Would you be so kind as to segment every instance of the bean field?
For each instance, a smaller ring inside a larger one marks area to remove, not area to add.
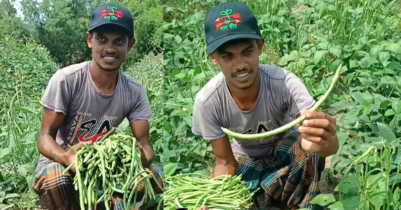
[[[338,66],[342,64],[340,79],[334,89],[319,110],[336,117],[340,151],[330,158],[325,170],[322,194],[312,202],[332,210],[366,210],[375,209],[386,210],[401,209],[401,11],[401,0],[240,0],[247,4],[256,15],[265,43],[259,63],[279,66],[292,72],[302,79],[313,97],[317,100],[326,92]],[[123,66],[123,72],[145,85],[154,116],[150,124],[151,141],[155,152],[155,163],[163,165],[165,179],[174,179],[173,175],[188,174],[210,175],[214,165],[214,157],[210,144],[191,133],[193,104],[197,92],[220,70],[212,64],[207,54],[203,28],[203,22],[208,8],[228,0],[194,0],[182,1],[164,0],[162,6],[153,7],[149,2],[143,5],[145,13],[136,27],[142,27],[138,50],[131,53],[130,58]],[[5,14],[15,14],[2,12],[5,0],[0,0],[0,87],[4,89],[0,93],[0,209],[37,209],[37,195],[32,191],[33,175],[39,154],[36,147],[41,122],[42,110],[39,100],[50,78],[57,69],[69,62],[73,63],[72,55],[85,55],[85,40],[80,38],[81,44],[62,46],[69,53],[60,53],[60,31],[77,41],[79,36],[64,33],[71,27],[84,33],[88,22],[83,18],[54,26],[31,23],[37,29],[34,34],[28,26],[23,30],[1,28],[20,26]],[[130,134],[129,125],[125,120],[119,127]],[[24,8],[33,8],[29,1],[24,1]],[[48,0],[43,3],[52,2],[61,5],[63,1]],[[136,1],[121,1],[136,6]],[[36,38],[45,33],[47,40]],[[21,37],[33,36],[27,39]]]
[[[314,98],[319,99],[327,90],[338,66],[342,63],[341,75],[336,87],[319,110],[337,117],[340,151],[332,157],[330,165],[326,165],[325,178],[326,184],[333,187],[316,198],[313,202],[329,209],[401,209],[400,173],[401,153],[400,149],[401,91],[401,30],[401,2],[386,0],[301,0],[297,1],[285,0],[271,0],[267,1],[250,0],[244,1],[256,15],[265,41],[260,63],[275,65],[291,71],[301,78]],[[164,161],[165,177],[181,173],[210,174],[213,168],[213,155],[210,145],[191,133],[191,114],[195,95],[203,85],[219,71],[210,61],[206,53],[203,24],[207,9],[218,3],[227,1],[196,1],[178,2],[167,0],[165,4],[164,15],[164,106]]]

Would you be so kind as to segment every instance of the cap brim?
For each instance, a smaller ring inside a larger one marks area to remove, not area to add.
[[[109,22],[111,23],[103,23],[96,25],[91,26],[88,30],[90,32],[91,32],[101,27],[106,26],[116,26],[121,28],[128,33],[131,38],[133,38],[133,33],[125,26],[119,23],[113,22]]]
[[[260,40],[261,38],[262,37],[256,34],[230,34],[232,35],[228,35],[215,40],[207,46],[207,54],[209,55],[211,54],[221,46],[227,42],[237,39],[249,39]]]

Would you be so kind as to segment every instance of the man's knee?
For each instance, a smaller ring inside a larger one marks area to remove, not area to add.
[[[63,174],[65,167],[59,163],[51,163],[45,166],[40,174],[37,178],[34,187],[39,196],[40,203],[42,207],[49,209],[61,210],[66,209],[76,208],[78,204],[77,203],[78,198],[76,193],[74,193],[73,178],[69,173]]]
[[[65,168],[62,164],[58,163],[51,163],[46,166],[43,170],[39,179],[39,182],[41,182],[41,187],[39,187],[43,190],[48,190],[50,189],[64,186],[64,188],[69,188],[70,184],[72,186],[73,182],[73,178],[72,177],[69,173],[63,174]]]

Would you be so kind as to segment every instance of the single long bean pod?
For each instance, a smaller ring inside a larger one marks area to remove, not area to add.
[[[255,139],[265,138],[273,136],[279,134],[288,130],[305,120],[305,116],[302,116],[285,125],[270,131],[262,133],[256,134],[240,134],[223,127],[221,128],[224,133],[230,136],[234,137],[238,139],[250,140]],[[325,94],[321,97],[319,101],[315,103],[313,107],[309,111],[314,111],[320,107],[322,103],[323,103],[331,92],[337,82],[339,77],[342,64],[340,64],[335,73],[331,83],[328,89]]]

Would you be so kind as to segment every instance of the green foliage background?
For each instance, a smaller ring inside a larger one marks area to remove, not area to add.
[[[331,167],[326,170],[326,180],[338,187],[330,194],[320,196],[313,202],[332,209],[400,209],[400,191],[399,184],[401,180],[399,175],[401,156],[399,143],[401,135],[400,123],[401,65],[401,18],[400,1],[383,0],[240,0],[247,4],[256,15],[265,43],[260,59],[261,63],[279,66],[292,72],[302,79],[313,97],[317,99],[325,93],[339,64],[343,63],[340,80],[335,89],[319,110],[337,117],[340,151],[332,157]],[[192,134],[192,108],[195,95],[206,82],[219,72],[218,67],[213,66],[206,53],[203,25],[204,18],[209,8],[220,3],[232,0],[211,0],[207,1],[195,0],[181,2],[166,0],[164,14],[164,65],[165,70],[164,83],[164,161],[165,175],[169,176],[180,173],[193,173],[210,174],[213,168],[213,155],[209,143]]]
[[[87,47],[85,36],[89,23],[90,13],[98,4],[111,1],[63,0],[43,0],[40,4],[36,1],[26,0],[21,0],[23,19],[17,17],[17,12],[13,5],[14,1],[0,0],[0,87],[3,91],[0,91],[0,209],[7,206],[13,209],[34,209],[37,204],[38,196],[32,191],[33,181],[33,172],[37,163],[38,153],[36,146],[41,121],[42,109],[38,102],[50,78],[57,69],[75,63],[91,59],[91,54]],[[156,128],[162,126],[162,89],[163,27],[163,10],[162,1],[133,1],[124,0],[120,1],[113,1],[129,8],[135,17],[135,33],[136,43],[123,67],[123,72],[141,82],[146,87],[154,116],[150,123],[151,141],[156,152],[155,163],[160,165],[161,159],[157,154],[162,153],[162,131]],[[125,120],[120,126],[131,133]]]
[[[332,209],[371,209],[400,209],[400,180],[399,174],[401,159],[400,147],[401,127],[401,30],[401,1],[394,0],[240,0],[246,3],[257,16],[266,43],[260,58],[261,63],[280,66],[293,72],[301,78],[314,98],[318,99],[326,91],[336,67],[343,62],[343,67],[339,84],[323,106],[321,110],[337,117],[340,151],[332,157],[331,167],[326,171],[327,179],[337,187],[334,193],[320,196],[314,202]],[[29,0],[21,0],[23,19],[16,17],[17,12],[11,0],[0,0],[0,88],[0,147],[0,208],[13,204],[16,209],[33,209],[38,199],[31,189],[33,179],[32,175],[37,159],[36,143],[41,117],[41,108],[38,101],[52,74],[59,68],[73,63],[91,59],[85,39],[90,13],[95,6],[106,1],[70,0],[44,0],[40,3]],[[209,143],[192,134],[192,108],[195,95],[207,81],[220,71],[213,65],[206,54],[203,23],[207,10],[214,5],[232,0],[142,1],[114,0],[131,9],[136,19],[135,28],[136,44],[123,68],[125,73],[137,79],[146,86],[155,117],[151,122],[151,139],[157,154],[156,162],[163,163],[165,176],[181,173],[195,173],[208,174],[213,170],[214,158]],[[129,128],[124,122],[121,127]]]

